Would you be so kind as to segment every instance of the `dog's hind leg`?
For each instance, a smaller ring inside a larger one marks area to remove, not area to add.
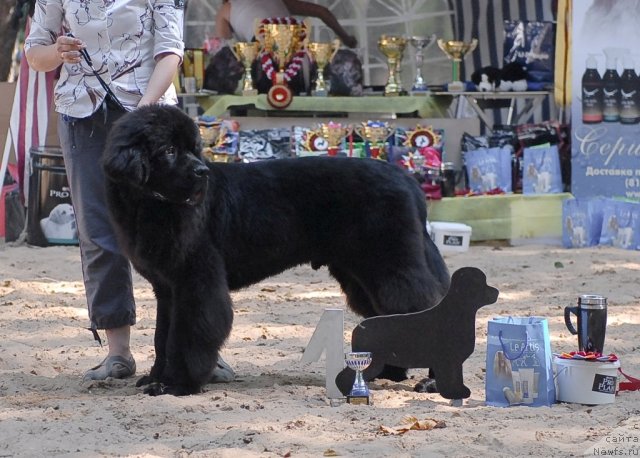
[[[339,283],[346,296],[349,307],[356,313],[366,318],[380,315],[386,313],[379,313],[381,307],[375,307],[372,301],[370,294],[361,285],[356,278],[345,271],[334,266],[329,266],[329,270],[331,274]],[[383,378],[395,381],[401,381],[407,379],[407,370],[396,366],[373,363],[367,373],[370,378]],[[354,351],[371,351],[371,349],[362,349],[354,348]],[[351,343],[357,345],[357,341]],[[389,312],[392,313],[402,313],[400,312]]]
[[[330,264],[328,267],[330,273],[339,283],[347,299],[348,306],[357,314],[365,318],[368,318],[376,315],[370,296],[368,294],[353,276],[346,271]]]

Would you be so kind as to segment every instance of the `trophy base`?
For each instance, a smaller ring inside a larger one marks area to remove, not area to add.
[[[244,89],[246,90],[242,90],[242,95],[245,96],[254,96],[258,95],[258,93],[257,89]]]
[[[411,92],[410,90],[410,95],[415,96],[421,96],[421,95],[425,96],[430,94],[430,93],[429,89],[418,89],[412,88]]]
[[[359,405],[370,405],[371,403],[370,396],[364,395],[347,395],[346,397],[346,401],[348,404]]]
[[[325,89],[321,89],[323,90],[312,90],[311,93],[312,96],[323,97],[325,97],[329,95],[327,90]]]
[[[452,81],[447,84],[447,88],[448,92],[462,92],[465,90],[465,86],[463,82],[461,81]]]

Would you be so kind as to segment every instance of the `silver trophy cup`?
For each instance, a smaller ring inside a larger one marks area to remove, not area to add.
[[[422,74],[422,69],[424,57],[424,52],[429,46],[435,42],[436,36],[435,34],[428,36],[413,36],[409,37],[410,44],[411,44],[415,51],[416,73],[411,90],[412,93],[425,93],[429,91],[427,84]]]
[[[355,371],[356,375],[354,383],[350,392],[347,396],[347,402],[351,404],[370,404],[370,394],[369,389],[363,377],[362,372],[371,364],[372,358],[372,354],[369,352],[350,352],[345,355],[346,366]]]

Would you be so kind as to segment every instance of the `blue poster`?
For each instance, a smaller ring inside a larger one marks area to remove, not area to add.
[[[573,2],[573,14],[572,65],[573,69],[572,92],[572,194],[578,197],[604,196],[640,199],[640,77],[640,56],[637,52],[635,43],[640,43],[640,28],[637,21],[639,3],[635,0],[591,0]]]

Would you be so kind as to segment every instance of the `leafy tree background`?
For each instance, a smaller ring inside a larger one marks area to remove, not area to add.
[[[14,49],[17,39],[22,39],[24,34],[24,28],[27,15],[32,13],[35,4],[35,0],[0,0],[0,81],[8,81],[11,69]]]

